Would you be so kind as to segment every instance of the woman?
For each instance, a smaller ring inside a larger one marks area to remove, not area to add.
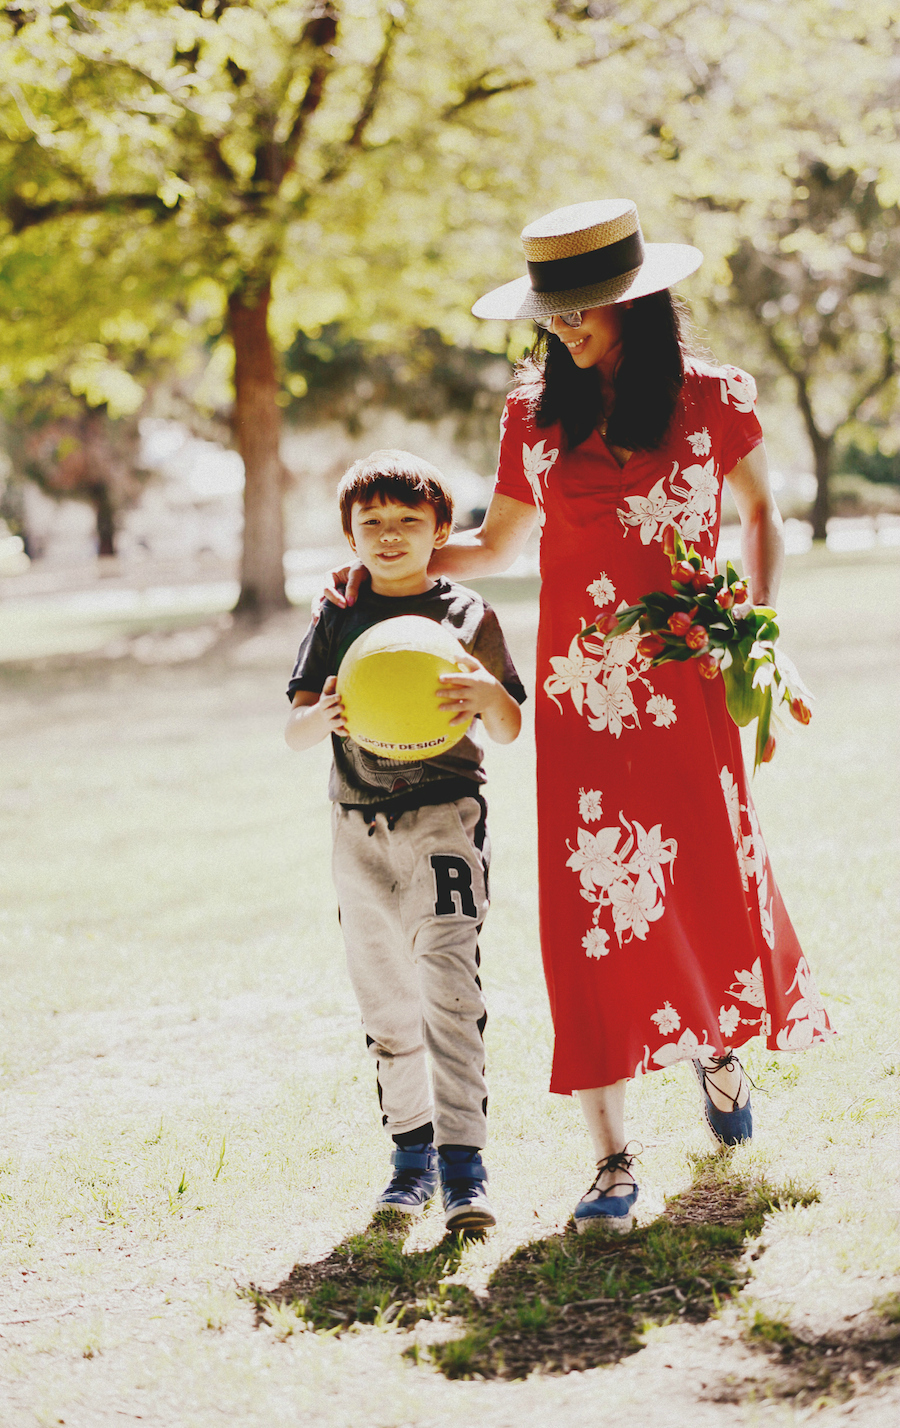
[[[749,1088],[733,1050],[760,1033],[770,1048],[799,1049],[831,1036],[827,1018],[772,876],[746,780],[737,730],[727,713],[722,679],[701,679],[693,662],[651,668],[638,651],[639,630],[605,644],[577,636],[599,616],[671,582],[663,535],[674,524],[703,557],[713,559],[718,535],[722,478],[727,479],[741,516],[743,566],[755,604],[774,604],[783,558],[782,524],[771,494],[752,378],[733,367],[714,367],[689,354],[668,287],[700,266],[701,253],[685,244],[644,245],[634,203],[604,200],[555,210],[522,232],[529,274],[486,295],[472,309],[480,318],[534,318],[543,329],[504,410],[496,489],[481,529],[455,537],[435,556],[432,571],[464,580],[507,568],[540,523],[542,588],[537,660],[538,831],[541,940],[555,1033],[551,1091],[578,1094],[597,1156],[597,1176],[574,1212],[577,1228],[630,1229],[638,1190],[624,1136],[626,1079],[690,1059],[701,1082],[707,1124],[717,1140],[732,1145],[752,1135]]]

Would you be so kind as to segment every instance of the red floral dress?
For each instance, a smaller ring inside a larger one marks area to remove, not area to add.
[[[532,417],[536,391],[523,388],[509,396],[502,423],[497,492],[537,507],[541,526],[542,595],[537,657],[536,713],[541,942],[556,1037],[550,1090],[565,1094],[665,1067],[700,1054],[721,1053],[761,1034],[770,1048],[803,1049],[832,1035],[822,1002],[775,884],[747,782],[738,732],[726,710],[723,680],[703,680],[692,662],[652,668],[638,652],[639,629],[606,644],[576,637],[595,617],[670,584],[670,564],[660,542],[670,523],[706,558],[717,549],[722,478],[762,439],[752,378],[738,369],[691,362],[667,442],[655,452],[635,452],[621,469],[598,432],[568,453],[559,427],[537,428]]]

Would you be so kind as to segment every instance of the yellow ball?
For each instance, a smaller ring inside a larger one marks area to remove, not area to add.
[[[369,752],[397,762],[411,762],[434,757],[453,747],[465,734],[469,724],[450,725],[453,712],[438,709],[438,675],[463,669],[459,661],[466,651],[457,639],[435,621],[422,616],[406,615],[392,618],[369,628],[353,642],[342,660],[337,677],[337,691],[343,701],[346,725],[353,740]]]

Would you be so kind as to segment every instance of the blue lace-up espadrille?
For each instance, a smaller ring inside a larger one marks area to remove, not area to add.
[[[707,1126],[713,1138],[721,1144],[732,1146],[751,1140],[753,1131],[752,1109],[749,1094],[744,1106],[737,1106],[747,1079],[740,1061],[731,1052],[715,1058],[711,1067],[704,1067],[697,1058],[692,1063],[703,1093],[704,1115]],[[737,1097],[732,1097],[711,1081],[717,1093],[732,1102],[732,1109],[724,1111],[717,1107],[710,1096],[707,1083],[716,1072],[723,1069],[730,1071],[737,1069],[742,1074]]]
[[[608,1229],[618,1233],[629,1232],[633,1225],[633,1209],[639,1193],[639,1188],[632,1173],[635,1156],[626,1149],[608,1156],[599,1162],[593,1183],[574,1209],[574,1221],[578,1233],[594,1230]],[[630,1184],[631,1189],[624,1195],[603,1194],[598,1187],[598,1183],[607,1172],[613,1173],[621,1172],[628,1176],[628,1180],[616,1179],[607,1189],[620,1185]]]
[[[496,1217],[488,1200],[484,1189],[488,1176],[479,1152],[449,1150],[439,1155],[439,1169],[445,1221],[448,1230],[468,1232],[487,1228],[496,1225]]]
[[[435,1193],[438,1181],[437,1170],[437,1153],[433,1143],[425,1142],[404,1147],[395,1147],[391,1155],[393,1173],[389,1183],[376,1200],[376,1211],[391,1210],[411,1215],[419,1214]]]

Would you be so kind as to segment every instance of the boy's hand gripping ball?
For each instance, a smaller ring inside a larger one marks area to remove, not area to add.
[[[411,762],[434,757],[456,744],[465,735],[469,724],[451,725],[453,710],[439,710],[439,674],[465,669],[459,662],[465,651],[461,643],[438,623],[423,616],[407,615],[388,619],[368,629],[354,641],[343,658],[337,676],[337,691],[344,705],[346,726],[353,740],[368,751],[394,761]]]

